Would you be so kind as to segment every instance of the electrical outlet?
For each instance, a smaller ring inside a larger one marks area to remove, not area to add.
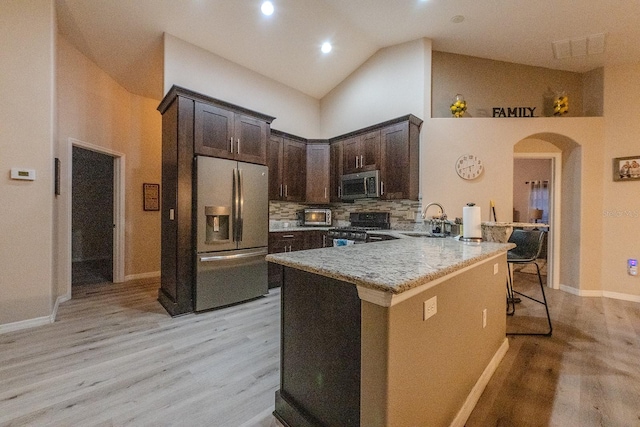
[[[499,265],[500,264],[496,263],[494,265],[493,271],[494,275],[498,274],[499,269]]]
[[[426,320],[431,317],[437,313],[437,296],[435,296],[424,302],[423,320]]]
[[[485,307],[482,312],[482,327],[485,328],[487,324],[487,310]]]
[[[628,266],[627,270],[629,275],[636,276],[638,273],[638,263],[637,259],[628,259],[627,266]]]

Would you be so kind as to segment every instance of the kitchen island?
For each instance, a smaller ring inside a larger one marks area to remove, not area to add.
[[[281,346],[281,385],[276,395],[275,416],[284,424],[291,427],[331,425],[350,426],[434,426],[463,425],[508,347],[505,335],[505,302],[506,252],[514,245],[501,243],[465,243],[449,238],[430,238],[414,237],[376,243],[269,255],[267,260],[284,266],[281,294],[282,302]]]

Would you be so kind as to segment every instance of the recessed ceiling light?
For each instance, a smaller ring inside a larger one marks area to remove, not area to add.
[[[326,54],[327,53],[328,53],[332,50],[332,46],[331,43],[327,42],[324,42],[321,47],[321,51]]]
[[[456,15],[451,18],[451,22],[454,23],[460,23],[464,21],[465,19],[466,18],[462,15]]]
[[[261,10],[264,15],[269,16],[273,14],[274,10],[274,6],[272,2],[270,1],[264,1],[261,6]]]

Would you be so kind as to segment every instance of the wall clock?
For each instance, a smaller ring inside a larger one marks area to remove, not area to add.
[[[470,154],[466,154],[459,157],[456,162],[456,171],[460,177],[467,180],[471,180],[477,178],[483,171],[483,162],[476,155]]]

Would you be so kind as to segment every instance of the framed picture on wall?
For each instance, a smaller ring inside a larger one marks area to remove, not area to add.
[[[143,209],[146,211],[159,211],[159,184],[143,183],[143,200],[144,204]]]
[[[640,180],[640,155],[636,156],[613,158],[613,181],[619,181]]]

